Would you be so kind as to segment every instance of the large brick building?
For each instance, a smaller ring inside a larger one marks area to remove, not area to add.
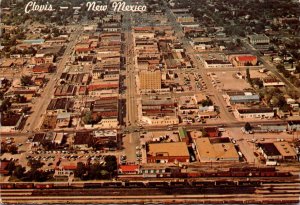
[[[164,163],[185,162],[189,162],[190,157],[186,142],[175,142],[171,143],[161,143],[149,144],[147,155],[147,163]]]

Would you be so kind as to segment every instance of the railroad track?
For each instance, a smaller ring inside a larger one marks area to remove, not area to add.
[[[87,189],[83,188],[77,189],[20,189],[1,190],[2,203],[88,203],[144,203],[202,203],[237,203],[241,204],[258,203],[268,203],[272,204],[281,203],[298,203],[300,194],[300,184],[296,182],[297,183],[266,183],[259,186],[251,187],[224,186],[214,187],[189,187],[177,188],[173,191],[169,188],[138,188],[139,196],[135,188],[97,188]],[[168,195],[165,191],[169,191]]]
[[[146,203],[150,202],[155,203],[171,203],[169,202],[178,203],[182,202],[195,203],[237,203],[241,204],[256,203],[269,203],[273,204],[278,203],[299,203],[299,194],[262,194],[250,195],[244,194],[242,195],[235,195],[233,198],[233,195],[187,195],[181,196],[171,195],[160,195],[156,196],[151,195],[145,196],[116,196],[112,197],[102,196],[73,196],[69,197],[61,196],[45,196],[41,197],[35,196],[23,196],[17,197],[13,196],[9,197],[3,197],[1,202],[8,203],[71,203],[90,203],[94,202],[99,203],[139,203],[143,202]]]

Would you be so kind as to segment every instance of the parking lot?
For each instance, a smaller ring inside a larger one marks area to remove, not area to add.
[[[237,73],[241,73],[244,77],[246,75],[241,72],[237,71],[218,71],[214,72],[209,72],[208,75],[210,78],[214,87],[220,90],[240,90],[252,88],[251,87],[245,79],[241,79],[237,76],[240,75]]]
[[[233,143],[237,145],[242,153],[247,162],[251,164],[264,164],[264,162],[260,161],[261,156],[257,143],[273,142],[280,141],[292,141],[294,136],[286,133],[285,132],[277,133],[261,133],[247,134],[242,132],[241,128],[228,128],[224,133],[223,131],[223,136],[232,138],[234,140]]]

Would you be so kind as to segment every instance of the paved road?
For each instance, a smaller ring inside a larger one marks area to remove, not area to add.
[[[51,100],[51,97],[53,94],[58,81],[63,71],[72,51],[72,50],[76,43],[77,39],[80,35],[82,32],[82,30],[80,30],[80,25],[78,25],[76,29],[70,38],[70,41],[66,48],[62,58],[59,63],[57,67],[56,73],[53,74],[49,81],[44,89],[43,93],[41,95],[38,100],[35,101],[36,104],[34,105],[32,109],[34,112],[30,115],[26,125],[25,126],[24,130],[33,131],[38,130],[41,125],[42,121],[42,117],[46,110]]]
[[[132,25],[132,13],[126,11],[123,16],[123,20],[122,24],[124,31],[125,40],[126,44],[125,45],[126,67],[126,82],[125,80],[126,86],[126,126],[131,128],[134,130],[137,125],[139,119],[138,114],[138,104],[139,96],[138,98],[137,77],[137,71],[135,68],[135,61],[134,46],[135,44],[133,36]],[[123,140],[124,151],[127,157],[127,162],[136,162],[136,148],[140,143],[139,139],[139,135],[136,131],[125,136]],[[126,0],[126,4],[130,4],[130,0]]]

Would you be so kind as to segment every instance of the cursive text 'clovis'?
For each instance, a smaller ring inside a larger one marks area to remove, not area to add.
[[[35,2],[33,1],[29,1],[31,2],[28,2],[25,8],[25,13],[30,13],[32,11],[36,11],[40,12],[45,11],[54,11],[54,8],[53,10],[52,5],[47,2],[47,3],[43,5],[39,5]]]

